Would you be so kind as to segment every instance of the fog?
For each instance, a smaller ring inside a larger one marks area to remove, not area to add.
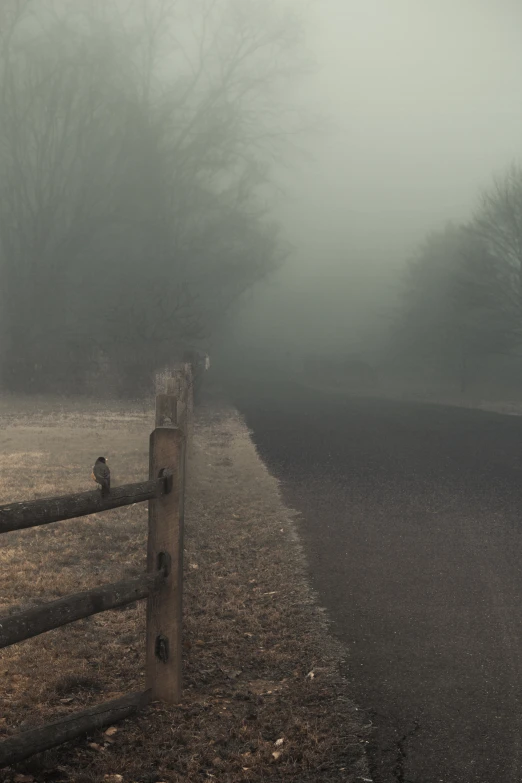
[[[515,1],[313,0],[173,0],[40,3],[7,0],[0,6],[0,375],[3,386],[14,390],[69,385],[74,392],[94,387],[103,376],[120,388],[134,387],[188,346],[212,353],[223,367],[264,356],[302,367],[307,356],[357,357],[385,376],[392,365],[411,377],[446,376],[464,388],[502,356],[517,366],[522,339],[522,99],[522,8]]]
[[[326,0],[316,9],[310,35],[320,70],[308,88],[322,110],[339,128],[314,148],[315,164],[300,172],[298,186],[306,195],[296,207],[296,218],[304,212],[316,215],[317,243],[322,248],[331,235],[333,242],[353,242],[354,250],[401,261],[428,230],[449,218],[464,219],[469,213],[479,188],[487,185],[493,173],[521,155],[522,103],[521,93],[522,53],[522,8],[515,2],[476,0],[429,2],[370,0]]]
[[[402,268],[429,232],[442,228],[447,221],[468,221],[477,204],[480,191],[489,186],[493,177],[522,156],[522,9],[519,2],[480,0],[430,2],[371,0],[326,0],[308,9],[308,44],[317,61],[317,73],[302,82],[298,98],[329,121],[324,136],[308,141],[312,158],[297,163],[281,177],[285,187],[284,221],[295,251],[276,281],[258,291],[256,300],[249,300],[242,338],[244,343],[267,336],[270,344],[282,333],[293,351],[299,343],[317,351],[344,344],[348,350],[369,350],[389,326],[389,310]]]

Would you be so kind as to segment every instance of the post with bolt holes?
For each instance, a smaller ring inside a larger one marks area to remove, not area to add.
[[[185,438],[181,429],[172,427],[157,427],[150,437],[150,477],[158,477],[164,470],[172,473],[172,479],[170,491],[149,501],[149,522],[147,564],[147,572],[153,573],[160,569],[165,569],[166,579],[162,587],[148,598],[146,638],[146,688],[151,690],[151,699],[173,704],[180,703],[182,688],[182,609],[184,498],[185,463]]]

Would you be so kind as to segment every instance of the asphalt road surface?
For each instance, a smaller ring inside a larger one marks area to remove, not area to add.
[[[368,750],[374,783],[520,783],[522,779],[522,557],[522,418],[429,405],[351,399],[283,384],[275,390],[243,386],[235,391],[235,400],[246,417],[263,460],[281,481],[285,501],[301,512],[299,525],[309,564],[311,581],[332,620],[332,630],[349,649],[348,672],[355,699],[374,727]]]

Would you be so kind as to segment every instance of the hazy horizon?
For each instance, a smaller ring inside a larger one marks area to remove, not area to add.
[[[508,0],[500,3],[465,0],[457,6],[447,0],[435,3],[398,0],[392,5],[384,0],[325,0],[308,11],[307,43],[317,62],[318,72],[302,81],[300,97],[330,121],[328,135],[309,144],[312,159],[302,163],[288,174],[292,228],[302,228],[300,218],[305,216],[308,229],[319,229],[318,244],[346,242],[365,253],[389,251],[399,262],[427,232],[450,220],[464,220],[471,214],[480,190],[489,185],[495,173],[501,173],[515,159],[522,159],[522,97],[520,87],[522,68],[522,6]],[[315,216],[310,227],[309,212]]]
[[[316,62],[317,72],[303,78],[295,95],[304,109],[325,118],[326,132],[302,142],[310,157],[294,159],[294,166],[278,174],[286,195],[276,206],[293,250],[282,271],[249,298],[242,340],[264,336],[269,342],[279,330],[294,344],[297,335],[319,343],[340,339],[345,326],[357,323],[363,332],[379,330],[379,312],[388,287],[398,280],[397,269],[401,269],[428,233],[441,228],[449,221],[465,221],[471,217],[481,191],[491,185],[494,175],[502,175],[511,163],[522,158],[522,6],[509,0],[501,2],[464,0],[457,6],[449,1],[419,3],[412,0],[327,0],[310,4],[304,14],[308,49]]]
[[[141,375],[141,366],[161,367],[180,346],[251,348],[262,343],[267,350],[350,350],[378,354],[415,352],[400,345],[400,334],[424,333],[423,357],[447,330],[451,302],[455,302],[450,342],[487,354],[513,351],[522,323],[510,305],[522,290],[522,235],[518,237],[522,200],[522,168],[512,182],[513,205],[498,201],[486,241],[460,252],[460,232],[432,233],[471,219],[481,191],[522,157],[522,7],[512,0],[463,0],[457,5],[445,0],[137,0],[37,4],[8,0],[0,5],[0,137],[1,143],[0,252],[1,291],[0,374],[10,386],[46,386],[53,373],[41,366],[40,356],[51,354],[60,379],[65,357],[76,363],[78,387],[90,369],[108,361],[118,378]],[[422,270],[408,302],[397,299],[405,263],[414,257]],[[431,257],[423,259],[421,243],[432,234]],[[91,323],[103,324],[93,342]],[[508,249],[494,239],[509,234]],[[400,320],[415,312],[407,326]]]

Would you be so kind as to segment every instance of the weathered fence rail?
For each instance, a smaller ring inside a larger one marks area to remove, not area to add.
[[[145,706],[150,700],[150,691],[132,694],[94,706],[70,716],[65,716],[42,727],[24,732],[0,743],[0,768],[19,762],[30,756],[77,738],[91,731],[102,728],[129,717]]]
[[[167,475],[146,481],[113,488],[109,495],[103,495],[97,490],[58,497],[0,506],[0,533],[23,529],[71,519],[150,500],[168,491],[169,476]]]
[[[17,643],[56,628],[101,612],[127,605],[146,598],[161,587],[165,579],[165,571],[161,570],[154,574],[144,574],[135,579],[122,581],[102,587],[68,596],[19,613],[13,614],[0,620],[0,649]]]
[[[0,768],[130,716],[152,699],[176,704],[181,700],[183,538],[186,443],[191,434],[192,392],[190,381],[190,366],[182,366],[167,383],[167,393],[158,396],[156,402],[156,428],[151,434],[149,452],[149,480],[114,488],[106,496],[96,491],[0,506],[0,534],[85,516],[137,503],[149,502],[147,572],[136,578],[98,587],[0,618],[0,648],[9,646],[77,620],[147,598],[146,643],[146,689],[143,693],[131,694],[62,718],[44,726],[0,741]]]

